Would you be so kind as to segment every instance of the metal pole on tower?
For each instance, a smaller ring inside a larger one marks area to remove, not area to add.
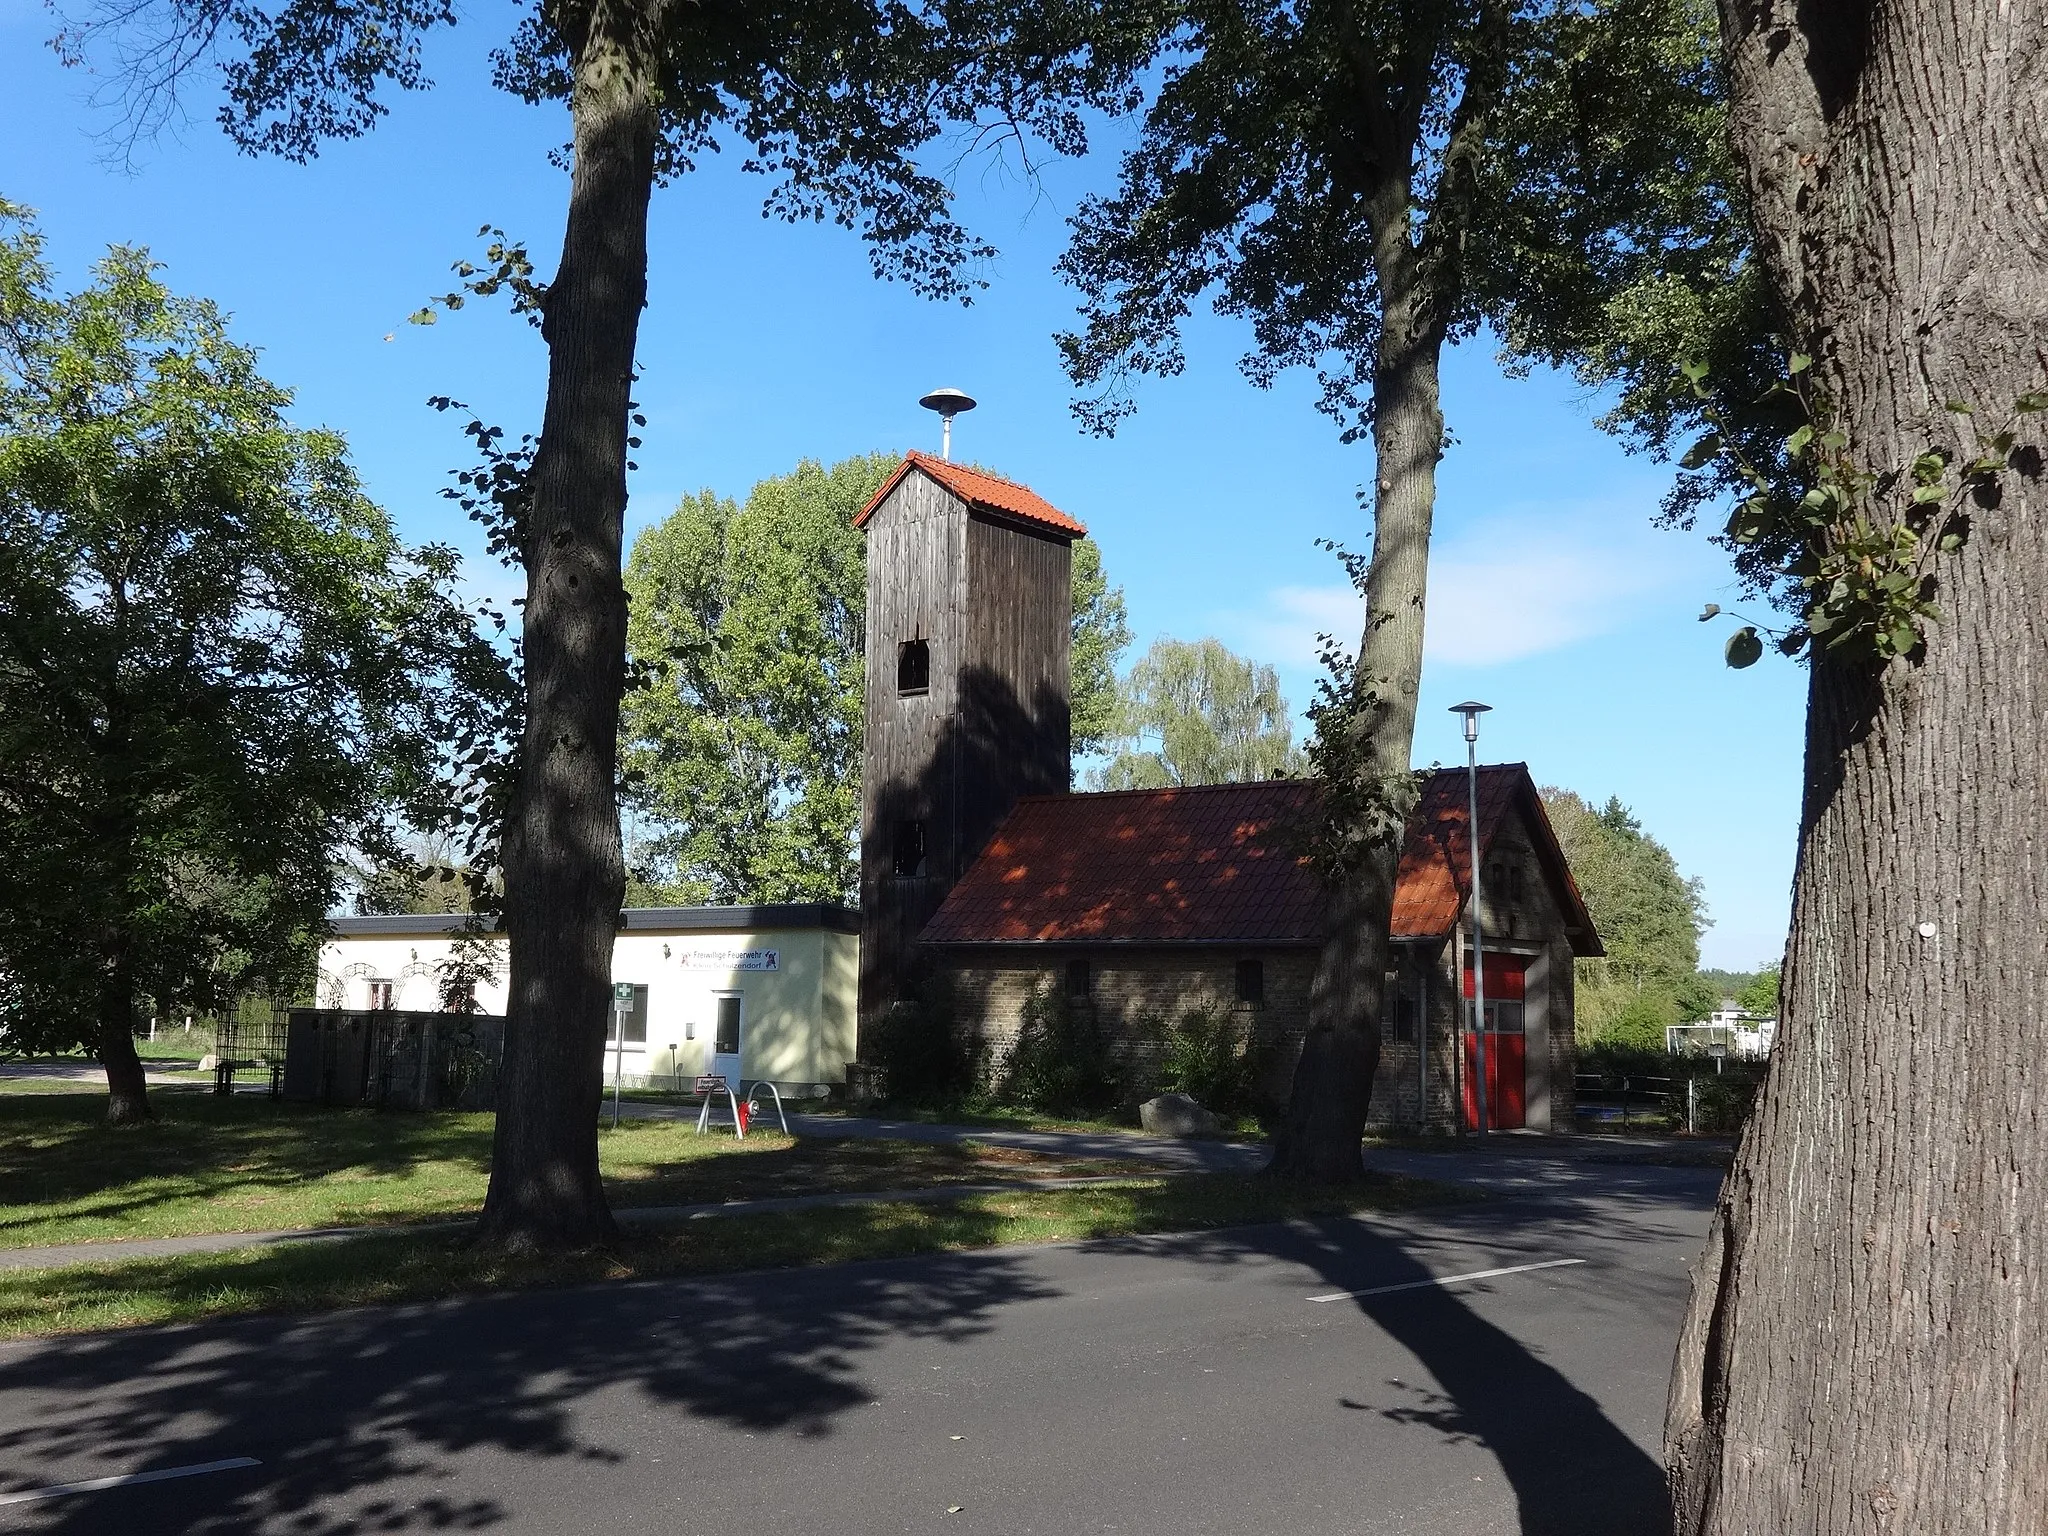
[[[919,403],[922,407],[937,413],[942,417],[942,459],[949,460],[952,422],[955,415],[975,408],[977,402],[962,391],[954,388],[939,388],[921,397]]]

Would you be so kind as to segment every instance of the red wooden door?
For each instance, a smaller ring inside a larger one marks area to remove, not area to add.
[[[1488,1128],[1496,1130],[1521,1128],[1526,1122],[1526,1038],[1524,1025],[1526,957],[1490,954],[1486,956],[1486,1002],[1487,1020],[1485,1064]],[[1469,1002],[1473,995],[1473,979],[1468,952],[1462,987],[1468,1003],[1463,1081],[1464,1123],[1471,1130],[1479,1124],[1477,1097],[1479,1069],[1478,1041],[1470,1030]]]

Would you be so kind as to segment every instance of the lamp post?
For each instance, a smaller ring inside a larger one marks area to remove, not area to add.
[[[1450,712],[1462,715],[1464,736],[1468,749],[1468,858],[1471,896],[1473,945],[1473,1028],[1475,1043],[1475,1091],[1478,1135],[1488,1133],[1490,1116],[1487,1087],[1488,1052],[1485,1025],[1485,999],[1482,889],[1476,787],[1476,747],[1480,714],[1490,711],[1491,706],[1471,700],[1452,706]]]

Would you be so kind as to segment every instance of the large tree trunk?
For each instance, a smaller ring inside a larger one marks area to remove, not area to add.
[[[113,936],[104,947],[97,999],[98,1057],[106,1073],[109,1092],[106,1119],[109,1124],[134,1123],[152,1118],[153,1112],[147,1098],[146,1077],[134,1042],[135,990],[132,970],[128,963],[126,945]]]
[[[482,1220],[484,1238],[522,1248],[581,1246],[616,1236],[599,1177],[597,1143],[614,942],[625,885],[615,782],[618,720],[623,685],[626,612],[621,563],[628,427],[637,327],[646,294],[646,224],[658,127],[653,84],[655,6],[600,0],[567,32],[576,69],[572,105],[574,170],[563,257],[546,301],[543,332],[550,351],[549,390],[522,540],[528,580],[523,632],[526,714],[518,781],[503,839],[510,974],[507,1027],[491,1179]]]
[[[1383,348],[1375,382],[1374,441],[1377,459],[1374,537],[1366,584],[1367,615],[1353,681],[1352,748],[1342,755],[1357,803],[1378,805],[1393,818],[1386,833],[1360,852],[1332,893],[1327,932],[1312,983],[1309,1024],[1269,1172],[1316,1184],[1355,1181],[1365,1175],[1361,1145],[1380,1053],[1382,1003],[1389,963],[1392,908],[1406,812],[1422,657],[1428,554],[1433,518],[1436,466],[1444,446],[1437,371],[1442,335],[1419,323],[1397,287],[1389,284]]]
[[[2048,1079],[2043,1066],[2048,732],[2048,502],[2033,416],[1997,492],[1974,507],[1967,543],[1934,566],[1942,621],[1928,628],[1924,656],[1878,668],[1823,654],[1813,664],[1801,838],[1780,1030],[1768,1084],[1722,1193],[1678,1352],[1665,1429],[1676,1524],[1681,1533],[2011,1533],[2048,1531]],[[2039,1],[1891,0],[1859,6],[1727,1],[1722,11],[1735,126],[1774,283],[1862,465],[1882,472],[1973,429],[1941,404],[1968,400],[1987,431],[2048,368],[2048,17]],[[1895,516],[1899,491],[1880,489],[1878,516]]]

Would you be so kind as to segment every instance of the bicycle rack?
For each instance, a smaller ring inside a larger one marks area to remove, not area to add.
[[[779,1090],[772,1081],[763,1080],[756,1082],[750,1090],[747,1100],[749,1115],[753,1113],[755,1096],[765,1087],[770,1091],[782,1133],[786,1136],[790,1133]]]
[[[709,1118],[716,1093],[722,1092],[726,1095],[732,1114],[735,1131],[738,1138],[745,1139],[745,1124],[731,1086],[723,1077],[714,1074],[698,1080],[697,1086],[703,1097],[703,1104],[696,1127],[696,1134],[705,1134],[709,1127]]]

